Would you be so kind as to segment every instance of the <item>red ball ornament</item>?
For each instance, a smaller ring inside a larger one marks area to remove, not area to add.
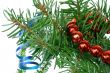
[[[76,24],[77,21],[75,17],[74,19],[73,17],[72,22]]]
[[[110,64],[110,50],[106,51],[104,51],[101,56],[102,61],[105,63],[106,63]]]
[[[110,30],[109,31],[108,29],[107,34],[110,34]]]
[[[89,19],[87,22],[87,24],[89,24],[93,23],[93,19]]]
[[[69,32],[71,35],[74,31],[78,31],[78,27],[79,26],[75,25],[71,28],[69,28]]]
[[[76,24],[73,22],[69,22],[67,25],[68,28],[71,28],[75,26]]]
[[[86,40],[82,40],[79,45],[79,48],[81,52],[85,51],[83,52],[88,52],[90,47],[90,45],[88,41]]]
[[[81,40],[83,40],[83,36],[81,32],[77,31],[73,31],[75,32],[72,32],[72,41],[75,43],[80,43]]]
[[[96,46],[92,46],[89,51],[90,51],[91,54],[95,57],[100,57],[102,52],[102,47],[98,45],[94,45]]]

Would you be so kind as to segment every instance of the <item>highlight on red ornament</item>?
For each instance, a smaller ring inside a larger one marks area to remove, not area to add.
[[[68,28],[71,28],[75,26],[73,25],[77,25],[73,22],[69,22],[67,25]]]
[[[69,28],[69,32],[71,35],[74,31],[78,31],[78,29],[75,25],[75,27]]]
[[[108,29],[107,34],[110,34],[110,30],[109,31]]]
[[[96,46],[92,46],[89,51],[90,51],[91,55],[93,55],[95,57],[100,57],[102,53],[102,47],[98,45],[94,45]]]
[[[101,56],[102,61],[105,63],[106,63],[110,64],[110,50],[106,51],[104,51]]]
[[[81,40],[83,40],[83,36],[81,32],[77,31],[74,31],[72,34],[72,41],[75,43],[80,43]]]
[[[89,24],[93,23],[93,19],[89,19],[87,22],[87,24]]]
[[[84,52],[82,51],[87,52],[88,52],[90,47],[90,45],[88,41],[86,40],[82,40],[79,45],[79,46],[80,51]]]
[[[76,24],[77,21],[76,18],[73,18],[72,21],[73,22]]]

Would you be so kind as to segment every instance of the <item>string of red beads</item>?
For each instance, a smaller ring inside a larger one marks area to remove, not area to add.
[[[110,50],[106,51],[102,50],[102,47],[100,45],[96,45],[90,46],[92,45],[88,42],[90,41],[85,40],[83,37],[83,35],[79,30],[78,26],[76,25],[77,21],[74,17],[72,20],[73,21],[70,21],[67,25],[68,31],[71,36],[72,36],[72,42],[74,43],[78,43],[79,45],[79,47],[78,47],[81,53],[84,52],[89,52],[92,56],[101,58],[104,63],[106,63],[110,64]]]

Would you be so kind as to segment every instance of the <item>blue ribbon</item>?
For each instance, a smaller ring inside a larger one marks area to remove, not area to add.
[[[16,55],[19,59],[20,60],[19,67],[21,69],[26,70],[30,70],[37,69],[41,66],[36,62],[34,62],[32,61],[33,57],[31,56],[22,56],[18,53],[23,49],[25,49],[26,50],[28,46],[29,48],[29,44],[27,43],[24,44],[21,44],[16,50]],[[34,24],[40,17],[41,13],[36,13],[36,16],[28,22],[27,23],[29,27],[32,27],[33,26],[33,22]],[[26,30],[22,30],[17,34],[18,36],[16,37],[21,37],[25,31]],[[29,67],[26,65],[35,65],[30,67]],[[24,23],[25,23],[25,22],[24,21]]]
[[[23,49],[27,49],[28,45],[27,43],[25,44],[23,44],[19,46],[16,50],[16,55],[19,59],[20,60],[19,67],[21,69],[26,70],[30,70],[37,69],[41,66],[36,62],[34,62],[32,61],[33,57],[31,56],[23,56],[19,55],[19,52]],[[26,65],[35,65],[30,67],[29,67]]]
[[[38,69],[39,68],[39,64],[35,62],[21,62],[19,66],[21,69],[25,70],[29,70]],[[36,65],[31,67],[26,67],[27,64],[31,64]]]
[[[37,22],[40,17],[41,19],[41,12],[36,12],[36,16],[34,17],[32,18],[34,19],[29,20],[27,23],[28,26],[31,27],[33,26],[33,23]],[[25,31],[26,30],[21,30],[18,34],[18,36],[16,37],[18,37],[22,36]],[[24,22],[25,24],[25,19]]]
[[[18,35],[18,37],[22,36],[25,31],[26,30],[21,30]]]

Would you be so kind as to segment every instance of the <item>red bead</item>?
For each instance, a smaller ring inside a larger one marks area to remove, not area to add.
[[[91,54],[95,57],[100,57],[102,52],[102,47],[98,45],[94,45],[96,46],[92,46],[89,51],[90,51]]]
[[[109,31],[108,29],[107,34],[110,34],[110,30]]]
[[[89,19],[87,22],[87,24],[89,24],[93,23],[93,19]]]
[[[69,28],[69,32],[71,35],[74,31],[78,31],[78,29],[77,25],[75,25],[71,28]]]
[[[75,26],[76,24],[73,22],[69,22],[67,25],[68,28],[71,28]]]
[[[85,52],[89,51],[90,45],[88,41],[86,40],[82,40],[79,45],[79,48],[81,52],[85,51]]]
[[[76,31],[78,30],[74,28],[70,28],[69,31],[70,35],[71,34],[75,31]]]
[[[104,51],[101,56],[102,61],[105,63],[106,63],[110,64],[110,50],[106,51]]]
[[[83,37],[82,33],[78,31],[74,31],[72,34],[72,41],[75,43],[79,43],[83,38]]]
[[[75,17],[74,19],[73,17],[72,22],[76,24],[77,21]]]

